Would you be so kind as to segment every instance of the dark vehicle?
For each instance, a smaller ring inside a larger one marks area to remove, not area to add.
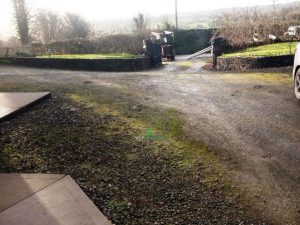
[[[162,58],[165,58],[169,60],[175,60],[174,43],[174,32],[169,31],[165,31],[161,33],[153,32],[151,34],[151,40],[154,42],[161,44],[162,48]]]

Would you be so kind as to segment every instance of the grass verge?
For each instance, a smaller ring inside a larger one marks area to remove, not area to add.
[[[226,58],[233,57],[247,57],[266,56],[285,55],[293,54],[295,53],[296,45],[299,43],[293,42],[291,46],[291,53],[290,51],[290,47],[289,43],[281,43],[265,45],[260,46],[256,47],[247,48],[243,50],[232,53],[226,54],[225,53],[222,57]]]
[[[51,55],[50,58],[69,59],[123,59],[121,58],[127,59],[138,58],[142,56],[126,53],[104,53],[100,54],[71,54],[55,55]],[[36,58],[49,58],[48,54],[43,56],[39,56]]]
[[[180,68],[183,69],[188,69],[192,67],[193,66],[193,62],[187,61],[183,61],[185,62],[180,62],[179,65]]]

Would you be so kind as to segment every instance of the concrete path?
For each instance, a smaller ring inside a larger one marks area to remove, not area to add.
[[[50,97],[52,95],[48,92],[38,92],[36,93],[0,93],[0,123],[10,118],[20,112],[37,103]]]
[[[58,175],[28,174],[0,174],[0,225],[85,225],[112,225],[83,192],[80,188],[70,176]]]

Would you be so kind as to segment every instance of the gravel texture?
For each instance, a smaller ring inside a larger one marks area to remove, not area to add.
[[[128,123],[117,116],[110,114],[96,114],[92,109],[62,97],[55,96],[53,98],[11,121],[0,125],[0,172],[45,173],[56,173],[69,174],[78,182],[85,192],[103,212],[110,219],[117,224],[249,224],[272,224],[258,215],[253,216],[251,209],[241,205],[236,199],[235,195],[227,196],[219,184],[213,185],[207,181],[204,175],[205,166],[199,162],[193,167],[179,166],[180,157],[170,153],[170,145],[159,142],[152,142],[136,139],[140,131],[132,129]]]

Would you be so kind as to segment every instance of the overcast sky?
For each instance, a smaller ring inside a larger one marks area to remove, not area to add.
[[[27,0],[28,7],[33,10],[39,8],[46,8],[57,11],[62,13],[66,11],[79,13],[89,20],[116,19],[123,18],[131,18],[139,12],[152,16],[174,13],[174,4],[175,0],[82,0]],[[191,12],[233,7],[261,5],[266,4],[272,4],[274,0],[178,0],[178,6],[179,12]],[[13,13],[12,0],[0,0],[0,39],[8,36],[14,33],[13,22]],[[296,0],[276,0],[278,3],[291,2]]]

